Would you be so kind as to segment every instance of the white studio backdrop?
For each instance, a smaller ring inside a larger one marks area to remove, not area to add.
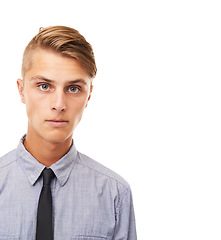
[[[37,32],[39,28],[54,25],[66,25],[77,29],[93,45],[98,69],[98,74],[94,81],[94,89],[92,97],[81,122],[74,134],[75,144],[79,150],[120,174],[130,183],[133,194],[139,240],[157,240],[168,239],[172,240],[221,239],[221,195],[220,191],[221,175],[220,153],[221,135],[220,93],[221,35],[220,1],[209,0],[201,1],[194,0],[178,1],[153,0],[149,1],[100,0],[88,1],[54,1],[1,1],[0,8],[1,82],[0,86],[1,120],[0,156],[17,146],[19,140],[26,131],[27,122],[25,107],[20,101],[16,86],[16,79],[20,77],[20,70],[22,54],[26,45]]]

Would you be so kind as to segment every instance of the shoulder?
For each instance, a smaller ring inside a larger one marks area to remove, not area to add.
[[[102,175],[102,176],[111,180],[122,186],[124,188],[128,190],[130,189],[130,186],[128,182],[118,174],[110,169],[101,164],[89,157],[84,154],[78,152],[78,164],[80,164],[87,168],[91,171],[95,172],[97,174]]]
[[[8,166],[17,160],[16,151],[15,149],[11,151],[4,155],[0,157],[0,170]]]

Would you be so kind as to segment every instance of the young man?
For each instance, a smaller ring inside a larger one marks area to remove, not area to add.
[[[96,66],[92,47],[79,32],[71,28],[60,26],[44,28],[33,38],[24,51],[22,70],[22,79],[18,79],[17,84],[22,103],[26,105],[28,120],[27,134],[22,138],[17,148],[4,156],[0,160],[0,240],[7,239],[36,240],[105,240],[136,240],[136,235],[134,214],[130,187],[121,177],[93,160],[77,151],[72,140],[73,131],[81,119],[84,110],[87,106],[91,96],[92,88],[92,81],[96,74]]]

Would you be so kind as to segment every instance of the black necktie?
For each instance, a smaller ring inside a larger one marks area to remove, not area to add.
[[[53,172],[49,167],[49,169],[45,168],[43,171],[43,185],[39,199],[38,208],[37,219],[36,240],[53,240],[53,233],[52,214],[52,198],[50,185],[53,178],[55,176]]]

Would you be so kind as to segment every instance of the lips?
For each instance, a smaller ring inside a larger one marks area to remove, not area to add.
[[[51,120],[46,120],[47,123],[54,127],[63,127],[67,125],[69,121],[61,119],[62,120],[56,120],[58,119],[54,120],[55,119]]]

